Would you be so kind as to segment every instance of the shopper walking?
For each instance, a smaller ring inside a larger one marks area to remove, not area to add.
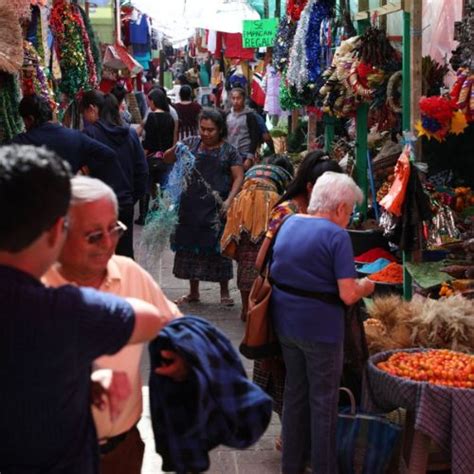
[[[220,240],[225,222],[225,216],[230,205],[240,188],[243,181],[243,174],[241,158],[237,150],[225,141],[227,131],[224,116],[217,110],[204,108],[199,118],[199,136],[191,137],[183,141],[196,158],[194,169],[189,177],[186,189],[182,192],[179,210],[179,221],[173,238],[172,247],[175,252],[173,272],[177,278],[190,280],[190,292],[179,299],[177,303],[191,303],[200,301],[199,281],[208,281],[219,282],[220,286],[221,305],[234,305],[233,301],[230,297],[228,283],[232,278],[232,260],[221,255]],[[172,163],[176,160],[175,147],[165,152],[165,160]]]
[[[120,162],[120,169],[113,175],[104,176],[103,181],[110,185],[116,194],[119,202],[119,218],[127,228],[117,247],[117,253],[133,258],[133,225],[134,205],[145,193],[148,180],[148,169],[144,153],[135,130],[123,124],[120,114],[118,102],[114,94],[104,94],[99,91],[93,90],[85,93],[82,98],[81,105],[83,116],[88,125],[84,129],[84,133],[114,149]]]

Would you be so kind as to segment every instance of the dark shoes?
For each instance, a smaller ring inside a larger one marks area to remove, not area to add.
[[[145,223],[145,218],[144,216],[140,216],[133,222],[137,225],[143,226]]]

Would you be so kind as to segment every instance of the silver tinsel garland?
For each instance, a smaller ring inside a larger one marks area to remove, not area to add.
[[[306,38],[309,26],[309,22],[313,5],[319,0],[309,0],[304,8],[300,18],[294,38],[289,57],[290,57],[288,69],[286,76],[289,85],[296,87],[297,91],[302,93],[304,87],[308,81],[308,69],[306,49]]]

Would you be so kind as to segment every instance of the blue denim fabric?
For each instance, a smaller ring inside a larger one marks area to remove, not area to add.
[[[283,443],[282,474],[301,474],[310,455],[312,472],[319,474],[337,474],[336,443],[336,435],[338,392],[343,362],[343,343],[304,342],[279,336],[286,368],[286,378],[284,396],[282,428]]]

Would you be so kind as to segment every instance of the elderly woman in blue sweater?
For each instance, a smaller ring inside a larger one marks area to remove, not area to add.
[[[345,307],[372,293],[374,288],[373,283],[366,279],[356,280],[351,241],[346,230],[354,205],[362,200],[362,192],[350,177],[341,173],[325,172],[319,179],[313,188],[307,214],[295,214],[285,221],[276,238],[270,272],[274,282],[271,303],[271,309],[274,325],[280,341],[287,373],[284,396],[282,428],[283,442],[282,473],[287,474],[298,474],[304,472],[308,454],[310,453],[312,472],[320,474],[333,474],[337,472],[336,448],[336,433],[338,390],[342,369]]]

